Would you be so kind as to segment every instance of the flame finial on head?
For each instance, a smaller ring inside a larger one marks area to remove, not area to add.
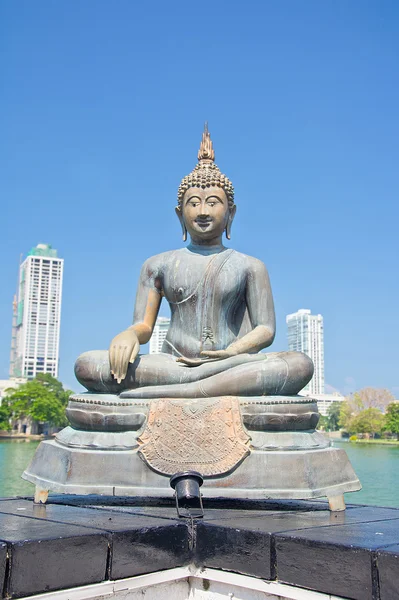
[[[200,147],[198,154],[198,158],[199,162],[206,161],[213,162],[215,159],[215,153],[213,147],[212,141],[210,137],[210,134],[208,130],[208,122],[205,122],[204,129],[201,142]]]
[[[198,163],[190,174],[183,178],[178,189],[178,203],[181,204],[184,194],[189,188],[194,187],[204,188],[214,186],[222,188],[225,191],[229,204],[234,204],[234,188],[231,182],[220,170],[214,162],[215,156],[213,145],[208,129],[208,124],[206,121],[198,155]]]

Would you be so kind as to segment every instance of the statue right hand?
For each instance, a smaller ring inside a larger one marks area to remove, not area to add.
[[[119,384],[126,376],[129,364],[134,362],[138,354],[140,347],[139,341],[137,335],[133,329],[128,329],[115,336],[110,345],[109,352],[109,356],[111,372]]]

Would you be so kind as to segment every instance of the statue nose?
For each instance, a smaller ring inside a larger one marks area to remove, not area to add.
[[[200,206],[200,216],[208,216],[209,214],[209,209],[208,205],[204,204]]]

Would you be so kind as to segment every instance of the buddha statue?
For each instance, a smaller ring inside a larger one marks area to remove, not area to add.
[[[328,496],[332,510],[344,509],[343,492],[359,489],[360,484],[343,450],[331,448],[329,440],[316,430],[319,417],[316,400],[298,394],[313,376],[313,362],[302,352],[260,352],[272,344],[275,334],[275,317],[272,292],[266,267],[261,261],[223,246],[223,234],[229,241],[236,209],[233,184],[217,167],[209,130],[205,127],[195,168],[179,185],[176,211],[187,246],[151,257],[143,264],[138,285],[132,326],[114,337],[108,349],[85,352],[76,360],[75,375],[88,392],[72,395],[66,408],[70,426],[58,433],[55,440],[42,442],[23,477],[36,484],[38,501],[45,501],[49,490],[81,494],[164,496],[168,494],[168,477],[187,470],[199,471],[204,478],[203,496],[243,498],[306,498]],[[171,320],[161,354],[140,354],[140,346],[150,341],[163,297],[170,306]]]
[[[196,398],[228,395],[241,396],[296,395],[310,380],[313,374],[313,363],[309,357],[299,352],[259,353],[272,344],[275,334],[275,317],[272,292],[266,267],[260,260],[225,247],[222,242],[223,232],[229,240],[236,210],[233,185],[214,163],[215,154],[207,127],[203,134],[196,167],[180,184],[176,212],[182,228],[184,241],[190,236],[189,246],[150,257],[143,265],[138,285],[133,325],[113,338],[108,351],[86,352],[77,359],[75,371],[78,380],[89,392],[118,394],[129,399],[158,398]],[[162,354],[140,354],[140,347],[150,339],[163,298],[169,303],[171,319]]]

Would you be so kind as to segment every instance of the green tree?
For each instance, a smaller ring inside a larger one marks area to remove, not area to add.
[[[326,432],[328,425],[328,419],[326,416],[322,415],[320,415],[318,424],[317,428],[320,430],[325,430]]]
[[[385,418],[381,411],[376,408],[369,408],[362,411],[356,416],[351,420],[349,433],[356,433],[369,434],[373,436],[381,433],[385,424]]]
[[[398,441],[399,439],[399,402],[393,402],[388,405],[385,417],[385,421],[384,430],[396,434]]]
[[[0,407],[0,430],[6,431],[10,431],[12,429],[11,420],[11,411],[8,403],[6,399],[7,398],[4,398]]]
[[[370,415],[382,415],[386,410],[388,405],[395,400],[389,390],[377,388],[364,388],[347,397],[345,401],[341,404],[339,419],[339,425],[349,433],[374,433],[370,431],[359,431],[358,427],[364,428],[366,423],[368,423],[367,427],[371,428]],[[367,411],[372,409],[378,412],[374,413],[367,413],[359,421],[358,417]]]
[[[36,378],[21,385],[17,388],[7,390],[7,401],[10,410],[11,418],[18,419],[24,417],[28,417],[40,422],[55,426],[63,426],[67,424],[65,413],[65,408],[69,396],[72,392],[64,389],[61,383],[49,374],[39,374]]]
[[[355,412],[354,408],[351,403],[347,400],[341,402],[339,418],[339,426],[349,432],[351,431],[351,423],[355,416]]]
[[[38,374],[35,379],[39,382],[49,391],[56,396],[63,406],[67,405],[69,398],[74,392],[68,389],[64,390],[62,383],[48,373],[46,374]]]
[[[328,409],[327,414],[327,429],[330,431],[337,431],[339,428],[340,415],[341,407],[341,402],[336,401],[332,403]]]

